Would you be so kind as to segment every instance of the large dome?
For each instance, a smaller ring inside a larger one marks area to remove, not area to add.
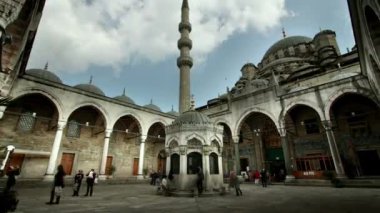
[[[210,118],[209,120],[208,116],[196,111],[190,110],[192,111],[183,112],[185,113],[181,114],[178,118],[173,121],[173,124],[206,124],[211,123]]]
[[[105,96],[105,95],[102,90],[101,90],[97,87],[91,84],[80,84],[73,87],[79,89],[92,93],[94,93],[100,95]]]
[[[47,80],[53,82],[62,84],[62,82],[60,78],[58,76],[51,72],[43,69],[28,69],[30,70],[26,70],[26,74],[42,79]]]
[[[285,49],[292,46],[295,46],[302,43],[308,43],[312,41],[312,39],[308,37],[304,36],[290,36],[280,40],[271,46],[264,55],[263,59],[267,58],[269,55],[274,54],[278,51],[282,49]]]

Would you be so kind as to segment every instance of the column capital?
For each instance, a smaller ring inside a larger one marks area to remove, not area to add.
[[[141,142],[140,140],[141,143],[145,143],[145,142],[147,138],[147,136],[145,135],[141,135],[140,138]]]
[[[232,139],[234,143],[238,144],[239,142],[239,136],[232,136]]]
[[[59,130],[63,130],[63,129],[65,126],[67,122],[66,120],[59,120],[57,124],[57,129]]]
[[[179,149],[181,155],[186,155],[187,147],[183,145],[181,145],[180,144]]]
[[[6,109],[6,106],[0,106],[0,120],[4,115],[4,113]]]
[[[105,132],[105,138],[110,138],[111,134],[113,130],[111,129],[106,129]]]
[[[321,122],[323,126],[326,131],[332,130],[332,122],[329,120],[325,120],[321,121]]]
[[[286,129],[287,128],[278,128],[278,131],[281,137],[285,137],[287,132]]]

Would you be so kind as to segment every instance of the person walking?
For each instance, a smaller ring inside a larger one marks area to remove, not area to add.
[[[267,173],[265,169],[263,168],[260,173],[261,177],[262,186],[265,187],[267,187]]]
[[[87,186],[86,194],[83,196],[88,196],[88,195],[92,196],[93,192],[93,187],[95,182],[96,174],[94,170],[95,169],[91,169],[87,175],[85,176],[87,176],[86,180]]]
[[[234,187],[236,192],[236,196],[242,196],[242,192],[240,188],[240,182],[235,172],[233,170],[230,175],[230,185]]]
[[[74,178],[73,195],[71,196],[79,196],[79,192],[81,187],[81,184],[84,177],[84,175],[82,170],[79,170],[77,174],[74,177]]]
[[[8,176],[4,190],[5,191],[0,192],[0,213],[11,211],[15,211],[17,207],[19,201],[17,196],[18,194],[15,188],[16,182],[16,176],[20,174],[20,169],[17,167],[10,166],[6,174]]]
[[[64,182],[64,178],[65,174],[64,169],[62,165],[59,165],[57,168],[57,172],[54,178],[53,184],[50,195],[50,201],[45,204],[59,204],[61,195],[64,187],[65,186]],[[54,197],[55,199],[55,203],[53,203]]]
[[[198,167],[197,179],[197,183],[196,181],[197,185],[198,193],[199,195],[202,194],[203,190],[203,185],[204,175],[201,167]]]

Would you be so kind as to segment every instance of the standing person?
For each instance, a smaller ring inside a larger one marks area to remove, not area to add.
[[[65,185],[64,184],[64,178],[65,174],[64,169],[62,165],[59,165],[57,168],[57,172],[55,176],[54,177],[53,188],[52,186],[50,197],[50,201],[45,204],[53,204],[54,196],[56,199],[55,204],[59,204],[62,191]]]
[[[265,187],[267,187],[267,174],[265,169],[263,168],[260,173],[261,177],[262,186]]]
[[[79,196],[79,193],[82,181],[84,177],[83,171],[81,170],[79,170],[77,174],[74,177],[74,178],[73,195],[71,196]]]
[[[197,182],[198,193],[199,195],[202,194],[203,190],[203,185],[204,175],[201,167],[198,167],[197,180],[196,184]]]
[[[6,185],[3,192],[0,192],[1,196],[0,197],[0,213],[11,211],[15,211],[17,207],[17,205],[19,201],[17,197],[17,191],[15,190],[16,180],[16,176],[20,174],[20,171],[18,167],[16,167],[10,166],[9,169],[6,174],[8,176],[7,180]]]
[[[86,180],[87,186],[86,194],[83,196],[88,196],[88,195],[92,196],[93,192],[93,187],[95,182],[96,174],[94,170],[95,169],[91,169],[87,175],[85,176],[87,176]]]

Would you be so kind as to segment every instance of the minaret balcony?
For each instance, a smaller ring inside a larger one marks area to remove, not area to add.
[[[191,24],[188,22],[180,22],[179,24],[179,28],[178,28],[180,33],[181,32],[183,31],[181,30],[187,29],[190,33],[192,29],[192,28]]]
[[[188,47],[190,50],[192,47],[192,40],[186,37],[183,37],[179,39],[177,45],[179,50],[180,49],[183,47]]]
[[[188,56],[181,56],[177,58],[177,65],[179,68],[183,66],[189,66],[191,68],[193,65],[193,61],[192,57]]]

